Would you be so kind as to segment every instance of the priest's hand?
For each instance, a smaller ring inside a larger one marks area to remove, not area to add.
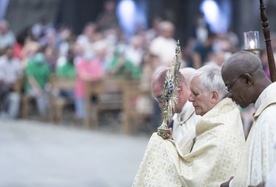
[[[221,184],[220,187],[229,187],[230,181],[235,177],[232,176],[229,180]]]

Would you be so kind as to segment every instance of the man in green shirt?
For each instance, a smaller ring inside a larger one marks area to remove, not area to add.
[[[68,54],[66,61],[65,59],[65,63],[57,66],[56,72],[58,77],[71,79],[75,79],[76,74],[75,70],[74,59],[74,53],[72,49],[69,50],[67,56]]]
[[[25,88],[27,95],[28,95],[35,98],[39,112],[39,114],[43,117],[45,117],[47,113],[48,105],[48,98],[46,90],[46,86],[49,81],[50,75],[51,75],[51,71],[49,66],[45,61],[44,56],[42,53],[38,53],[29,61],[25,70],[26,82]]]

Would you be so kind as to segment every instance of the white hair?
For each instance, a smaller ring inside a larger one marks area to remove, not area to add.
[[[224,98],[228,93],[221,75],[221,67],[217,65],[213,64],[208,64],[198,69],[192,78],[198,77],[200,79],[200,83],[202,87],[205,91],[204,91],[206,94],[211,92],[214,91],[218,91],[220,99]]]
[[[190,86],[190,83],[192,78],[196,71],[196,69],[189,67],[185,67],[183,68],[182,68],[179,70],[182,75],[184,76],[186,84],[189,86]]]

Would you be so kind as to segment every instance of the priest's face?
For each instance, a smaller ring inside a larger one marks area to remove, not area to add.
[[[212,109],[215,104],[216,103],[212,102],[212,93],[209,93],[204,90],[201,85],[200,80],[198,77],[196,77],[192,79],[190,87],[191,93],[189,99],[190,102],[192,102],[195,109],[195,113],[202,116],[210,110]]]
[[[185,105],[189,98],[190,92],[190,90],[186,84],[182,81],[179,86],[179,89],[177,97],[177,102],[175,104],[175,113],[181,113],[184,105]]]
[[[237,104],[241,107],[244,108],[246,108],[251,102],[251,92],[255,90],[250,91],[249,89],[247,85],[246,85],[248,81],[245,81],[245,79],[244,74],[240,75],[236,75],[235,73],[231,73],[224,71],[222,71],[222,77],[224,81],[226,87],[229,93],[228,96],[230,98]]]
[[[181,113],[182,109],[184,105],[187,101],[188,99],[188,95],[189,91],[187,86],[183,83],[182,82],[179,88],[180,89],[177,96],[178,99],[176,103],[175,104],[174,112],[177,113]],[[153,84],[152,91],[153,96],[158,103],[160,109],[162,110],[162,103],[163,85],[156,83],[157,84]]]
[[[152,88],[152,92],[153,96],[158,103],[160,110],[162,107],[162,99],[163,89],[163,85],[158,82],[157,82],[153,84]]]

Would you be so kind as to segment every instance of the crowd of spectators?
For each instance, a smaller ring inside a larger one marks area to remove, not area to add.
[[[47,114],[49,100],[47,92],[49,91],[49,81],[52,74],[56,74],[58,76],[76,80],[76,86],[74,90],[63,90],[59,95],[75,99],[75,117],[79,119],[83,119],[85,114],[85,110],[84,94],[85,90],[84,81],[90,81],[102,79],[108,76],[122,77],[126,79],[140,80],[140,88],[150,90],[151,78],[154,71],[161,66],[168,66],[174,57],[176,42],[174,37],[175,25],[169,21],[156,18],[153,22],[154,24],[149,29],[137,29],[136,33],[130,37],[126,37],[120,27],[118,21],[114,15],[114,4],[107,4],[106,9],[98,18],[95,22],[87,23],[80,35],[74,35],[73,30],[67,26],[55,27],[51,24],[43,21],[33,24],[24,38],[23,42],[18,40],[10,29],[8,21],[4,20],[0,20],[0,106],[1,114],[11,118],[18,118],[20,106],[20,93],[16,87],[17,81],[24,76],[24,82],[21,91],[35,99],[40,116],[46,116]],[[181,43],[182,49],[182,67],[192,67],[196,69],[208,63],[214,63],[221,66],[225,60],[230,54],[239,50],[239,41],[237,35],[231,31],[223,33],[212,33],[209,29],[207,24],[202,17],[198,17],[197,24],[194,29],[194,35],[193,33],[186,43]],[[152,98],[145,99],[141,98],[142,105],[138,102],[137,106],[138,112],[145,113],[155,119],[152,123],[160,125],[158,121],[160,113],[157,105]],[[263,55],[264,68],[267,68]]]

